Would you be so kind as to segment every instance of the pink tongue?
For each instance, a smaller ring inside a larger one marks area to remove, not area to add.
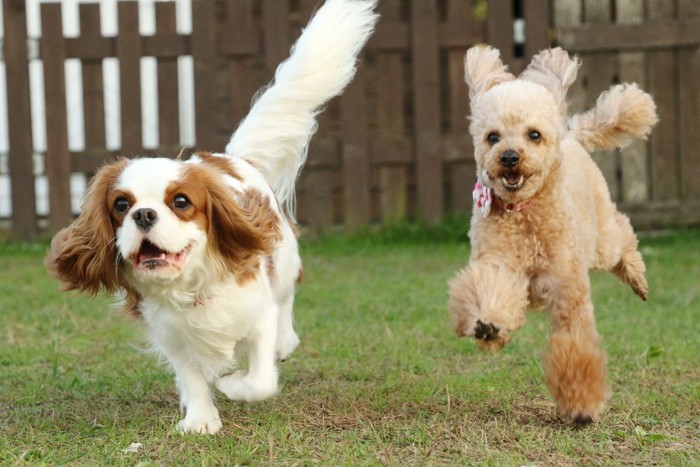
[[[506,176],[507,182],[511,185],[515,185],[519,183],[520,179],[520,174],[510,174]]]

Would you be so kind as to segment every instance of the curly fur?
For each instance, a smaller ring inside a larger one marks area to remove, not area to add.
[[[637,249],[637,240],[627,217],[615,209],[605,179],[585,149],[621,147],[634,138],[646,138],[657,119],[653,99],[633,84],[616,85],[601,96],[593,110],[567,119],[566,93],[575,78],[580,62],[559,48],[541,51],[517,79],[508,73],[494,47],[475,47],[466,52],[465,77],[470,89],[472,134],[479,181],[491,189],[494,200],[489,215],[472,215],[470,234],[472,253],[469,263],[449,283],[449,303],[457,335],[474,337],[481,348],[494,351],[504,346],[523,323],[526,308],[544,308],[550,312],[552,332],[544,359],[545,382],[563,418],[575,423],[589,423],[599,416],[610,393],[605,383],[606,363],[595,324],[588,272],[594,269],[610,270],[645,301],[648,294],[644,263]]]

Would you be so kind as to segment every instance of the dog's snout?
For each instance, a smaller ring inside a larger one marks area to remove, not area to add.
[[[148,208],[142,208],[135,211],[132,216],[133,219],[139,228],[143,231],[147,231],[157,222],[158,218],[158,214],[154,209]]]
[[[520,159],[519,155],[516,151],[512,150],[507,150],[501,154],[500,161],[501,165],[507,168],[513,168],[518,164]]]

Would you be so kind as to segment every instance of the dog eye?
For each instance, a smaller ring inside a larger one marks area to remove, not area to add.
[[[495,132],[491,132],[493,133],[489,133],[486,139],[488,143],[488,144],[493,145],[499,142],[500,140],[500,135]]]
[[[183,210],[189,208],[191,204],[190,200],[184,195],[180,194],[179,194],[174,197],[172,204],[175,209]]]
[[[536,143],[540,142],[542,139],[542,137],[539,131],[535,130],[531,130],[528,134],[528,138],[532,141]]]
[[[118,213],[122,214],[127,213],[130,208],[130,204],[129,202],[126,198],[122,197],[118,197],[114,202],[114,210]]]

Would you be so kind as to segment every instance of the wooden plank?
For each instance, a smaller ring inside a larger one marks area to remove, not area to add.
[[[469,132],[467,116],[469,112],[468,91],[464,79],[464,56],[467,48],[459,48],[447,51],[447,85],[449,110],[448,114],[449,134],[445,141],[444,153],[447,160],[459,160],[461,163],[452,163],[448,165],[447,176],[449,184],[449,206],[452,214],[463,215],[470,213],[472,205],[471,192],[475,177],[473,149]],[[451,21],[456,18],[470,19],[471,13],[471,5],[461,0],[449,0],[447,17]]]
[[[486,23],[475,21],[454,20],[449,17],[449,22],[442,24],[438,31],[438,40],[441,47],[448,48],[458,48],[485,41],[487,28]],[[368,42],[366,49],[378,52],[388,52],[409,51],[411,42],[411,36],[409,24],[396,22],[385,22],[383,15],[376,31]],[[383,8],[383,0],[379,8]]]
[[[412,150],[411,141],[406,135],[406,109],[405,100],[406,86],[404,82],[404,52],[400,50],[388,50],[377,51],[375,84],[376,88],[377,110],[376,122],[377,128],[372,144],[372,161],[378,171],[380,218],[385,225],[406,219],[408,206],[407,181],[406,166],[412,162],[411,156]],[[400,5],[399,0],[385,0],[380,5],[380,12],[382,20],[379,26],[401,24]]]
[[[213,2],[194,2],[192,6],[193,12],[193,26],[191,40],[194,72],[195,112],[196,146],[204,150],[217,151],[226,146],[218,134],[219,111],[217,113],[216,97],[215,93],[217,73],[217,59],[215,53],[216,36],[217,32]]]
[[[414,98],[414,107],[413,111],[416,158],[416,173],[418,212],[419,217],[427,222],[434,223],[442,219],[444,193],[440,127],[441,116],[440,107],[440,94],[438,32],[438,11],[434,1],[422,1],[411,3],[412,41],[412,75]]]
[[[61,4],[42,4],[41,9],[42,33],[40,46],[44,73],[44,86],[47,147],[45,157],[45,167],[49,190],[49,231],[55,232],[69,224],[72,220],[70,179],[72,167],[68,144],[68,134],[65,71],[66,48],[63,38]]]
[[[471,213],[473,206],[472,192],[476,178],[476,165],[474,161],[460,161],[448,165],[449,169],[448,174],[450,187],[449,194],[449,201],[450,213],[456,215],[463,215]]]
[[[526,32],[525,53],[526,60],[528,60],[540,51],[549,47],[551,42],[550,33],[551,9],[549,2],[541,1],[523,1],[524,18],[527,26],[529,25]]]
[[[341,109],[342,151],[344,225],[350,232],[369,224],[369,194],[370,172],[368,149],[366,98],[365,92],[366,88],[363,67],[359,66],[357,71],[356,76],[346,89],[340,99]]]
[[[141,42],[139,30],[138,2],[118,2],[119,34],[116,40],[116,51],[119,62],[120,98],[121,154],[125,156],[133,156],[142,150],[143,142],[141,96]]]
[[[679,68],[681,72],[679,76],[679,132],[681,171],[681,194],[685,203],[700,200],[700,154],[697,149],[700,145],[700,132],[698,132],[698,116],[700,116],[700,85],[698,79],[700,71],[700,48],[697,46],[692,48],[682,49],[678,52]],[[695,0],[680,0],[679,5],[679,16],[683,18],[697,18],[700,14],[700,3]]]
[[[580,26],[583,12],[583,5],[581,0],[555,0],[553,5],[554,11],[554,20],[556,27],[557,32],[562,28]],[[585,97],[585,89],[584,85],[586,81],[587,69],[588,68],[584,67],[579,69],[577,80],[572,85],[569,89],[568,95],[569,103],[569,114],[584,111],[586,106]],[[570,55],[576,51],[569,50]]]
[[[589,54],[582,57],[584,66],[588,71],[586,79],[587,84],[586,95],[586,107],[590,108],[594,106],[601,92],[607,90],[614,81],[617,72],[616,65],[616,57],[611,54]],[[619,156],[615,151],[607,151],[597,150],[591,155],[605,177],[613,200],[618,200],[620,191],[619,184],[617,177],[618,172]],[[608,23],[612,20],[611,15],[610,0],[584,0],[585,23]]]
[[[315,168],[303,172],[299,184],[303,189],[306,196],[306,215],[305,220],[313,234],[320,234],[328,231],[333,224],[333,209],[332,205],[333,197],[333,189],[331,177],[332,170],[328,168]]]
[[[82,60],[82,70],[85,143],[85,147],[104,147],[106,143],[104,89],[102,59]],[[93,40],[101,38],[100,21],[100,5],[80,3],[79,10],[81,37]]]
[[[677,201],[671,202],[652,202],[634,206],[622,206],[623,210],[629,217],[634,227],[646,230],[659,229],[665,229],[690,226],[695,227],[700,226],[700,203],[696,200],[687,200],[682,203]]]
[[[35,209],[36,201],[33,168],[31,130],[31,114],[29,92],[29,80],[27,42],[26,15],[24,2],[9,0],[3,0],[4,42],[3,47],[7,87],[7,107],[13,111],[8,112],[8,133],[10,150],[9,169],[11,184],[12,227],[13,235],[21,239],[27,240],[35,238],[37,233],[37,217]]]
[[[259,79],[256,69],[255,56],[249,55],[230,55],[226,57],[228,69],[227,94],[228,98],[227,111],[228,120],[227,127],[223,131],[227,137],[235,130],[240,122],[249,112],[252,98],[259,87],[265,83],[264,79]],[[235,0],[227,3],[225,31],[239,30],[250,31],[254,29],[255,21],[252,2]],[[270,79],[271,75],[266,78]]]
[[[157,58],[159,130],[159,145],[170,145],[179,143],[179,90],[178,67],[176,58]],[[176,32],[176,15],[175,4],[171,2],[156,2],[156,29],[158,33],[168,32],[172,33]]]
[[[676,109],[678,83],[676,79],[678,71],[674,50],[656,50],[648,52],[648,60],[653,66],[649,67],[649,91],[655,98],[660,119],[659,123],[655,129],[651,141],[651,146],[653,155],[651,169],[651,191],[652,199],[658,201],[666,201],[680,198],[680,166],[677,159],[678,155],[676,148],[678,143],[677,136],[678,121]],[[650,20],[672,18],[674,14],[674,5],[664,0],[648,0],[648,12]]]
[[[489,0],[488,5],[487,32],[486,35],[488,44],[492,45],[500,50],[502,59],[504,63],[513,65],[514,61],[514,42],[513,25],[514,17],[512,0]]]
[[[621,151],[620,163],[621,175],[621,202],[628,204],[637,204],[647,202],[649,195],[649,188],[648,157],[647,142],[635,140],[626,148]],[[619,69],[620,81],[637,83],[640,87],[645,88],[645,70],[646,64],[644,54],[640,52],[627,52],[619,54]],[[619,24],[633,24],[642,22],[644,14],[643,4],[637,0],[618,0],[617,7],[617,20]]]
[[[643,24],[618,25],[614,24],[587,24],[582,27],[566,27],[558,28],[557,39],[563,47],[580,52],[589,51],[633,50],[664,49],[679,47],[696,46],[700,45],[700,18],[686,19],[681,18],[680,20],[669,18],[659,18]],[[666,0],[660,0],[672,7],[673,3]]]
[[[260,32],[254,20],[253,2],[245,0],[227,0],[225,3],[225,20],[222,31],[221,40],[217,41],[217,54],[224,56],[248,56],[261,54]]]
[[[291,44],[289,30],[289,9],[288,0],[263,0],[262,4],[263,10],[263,33],[265,48],[265,64],[271,78],[280,62],[288,57]]]
[[[303,180],[300,185],[306,197],[306,212],[309,229],[312,235],[316,235],[327,232],[331,229],[335,221],[336,207],[336,195],[334,185],[340,174],[342,178],[341,153],[341,143],[337,129],[340,125],[339,121],[341,100],[336,98],[318,117],[318,131],[313,137],[309,147],[306,164],[302,171]],[[299,30],[311,16],[320,4],[315,0],[302,0],[296,12],[297,22],[294,27]],[[342,214],[344,192],[341,188],[340,219],[343,219]]]

